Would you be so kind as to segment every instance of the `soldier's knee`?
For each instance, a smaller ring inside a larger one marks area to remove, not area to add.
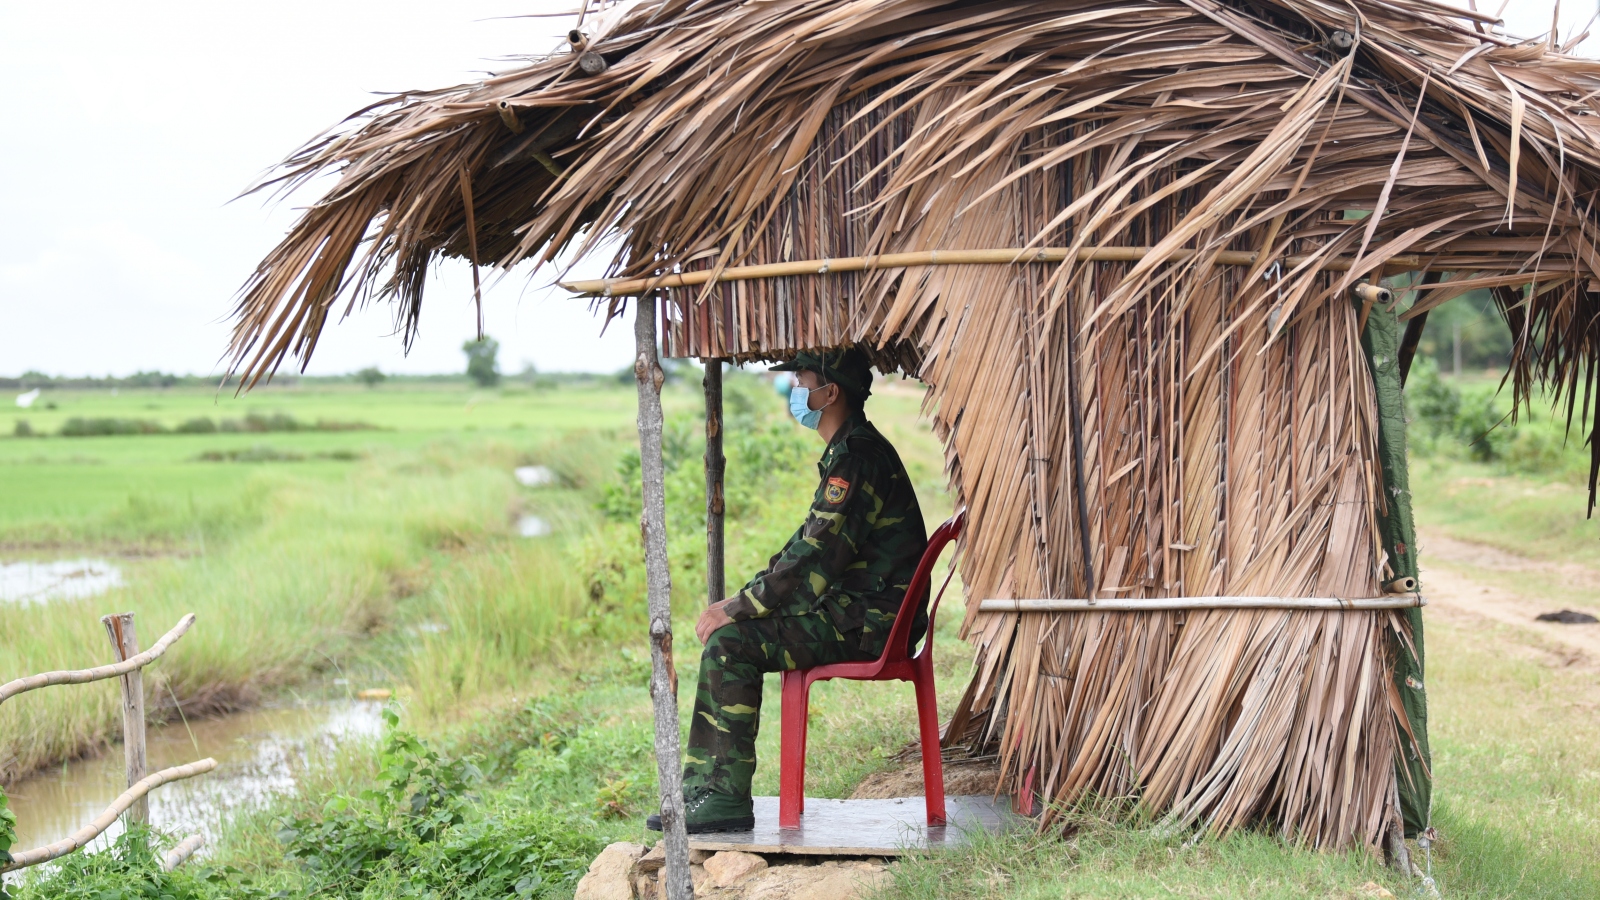
[[[733,645],[743,643],[743,636],[739,628],[739,623],[732,622],[718,628],[711,633],[703,648],[703,655],[721,655],[725,650]]]
[[[703,658],[716,658],[744,662],[751,652],[758,652],[759,642],[741,622],[732,622],[717,629],[711,633],[702,651]]]

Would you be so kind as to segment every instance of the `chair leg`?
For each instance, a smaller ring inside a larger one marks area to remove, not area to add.
[[[780,783],[779,802],[779,828],[799,828],[804,799],[805,733],[808,715],[804,673],[799,671],[784,671],[781,678]]]
[[[945,825],[946,815],[936,693],[931,666],[928,670],[918,672],[914,683],[916,694],[925,786],[925,794],[928,825]]]
[[[1035,764],[1028,769],[1024,775],[1020,793],[1012,801],[1012,811],[1019,815],[1031,817],[1038,813],[1035,801],[1035,781],[1037,773],[1037,765]]]

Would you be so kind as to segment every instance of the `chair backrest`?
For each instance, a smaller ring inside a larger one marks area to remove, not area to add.
[[[945,546],[960,536],[964,519],[964,512],[958,512],[933,531],[899,609],[881,660],[885,664],[906,660],[910,654],[910,630],[915,619],[929,604],[932,571]],[[929,640],[933,633],[936,608],[929,613],[926,635]]]

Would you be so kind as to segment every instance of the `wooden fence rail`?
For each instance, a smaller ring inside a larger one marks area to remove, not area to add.
[[[195,615],[191,613],[184,616],[179,623],[149,649],[135,656],[114,664],[79,670],[53,671],[17,679],[0,686],[0,703],[25,692],[53,685],[86,683],[121,676],[144,667],[158,658],[191,627],[195,620]]]
[[[191,834],[165,854],[162,864],[163,871],[171,872],[193,855],[204,844],[204,837],[199,834]]]
[[[167,783],[210,772],[218,766],[214,758],[207,758],[185,765],[165,769],[147,776],[124,792],[94,820],[67,838],[45,846],[13,854],[12,862],[0,868],[0,873],[40,864],[79,850],[101,834],[127,809],[153,789]]]
[[[0,703],[24,692],[55,685],[84,683],[121,677],[124,740],[128,789],[87,826],[52,844],[12,854],[10,861],[0,866],[0,874],[54,860],[78,850],[105,832],[124,813],[130,822],[148,822],[147,794],[158,786],[213,771],[218,763],[210,758],[144,775],[146,756],[142,669],[163,655],[196,622],[194,613],[187,614],[148,650],[139,651],[132,613],[119,613],[102,617],[117,663],[85,669],[53,671],[16,679],[0,686]],[[201,835],[190,835],[167,853],[161,866],[168,872],[189,858],[204,843]]]

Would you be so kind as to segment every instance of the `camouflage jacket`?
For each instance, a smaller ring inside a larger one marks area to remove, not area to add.
[[[820,480],[807,520],[763,570],[746,584],[725,611],[734,620],[825,611],[838,631],[884,628],[891,624],[927,544],[925,524],[909,477],[893,446],[857,411],[835,434],[818,463]]]

